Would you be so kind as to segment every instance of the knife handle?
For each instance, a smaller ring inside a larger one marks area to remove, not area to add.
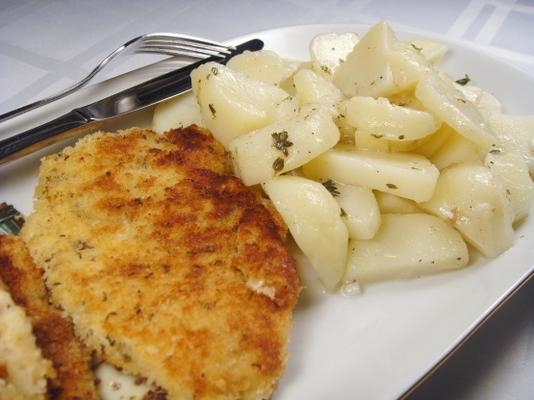
[[[98,128],[101,122],[93,121],[77,110],[72,111],[49,122],[24,132],[5,139],[0,141],[0,164],[16,159],[62,140],[82,134]]]

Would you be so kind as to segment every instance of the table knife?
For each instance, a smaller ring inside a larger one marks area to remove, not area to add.
[[[254,39],[238,45],[232,53],[223,59],[216,57],[212,57],[199,61],[132,87],[88,105],[77,108],[49,122],[0,141],[0,164],[13,160],[34,152],[59,141],[94,131],[100,128],[105,122],[122,115],[145,108],[172,97],[185,92],[191,89],[190,73],[198,66],[210,61],[215,61],[223,64],[233,57],[247,50],[254,51],[262,49],[264,44],[260,39]]]

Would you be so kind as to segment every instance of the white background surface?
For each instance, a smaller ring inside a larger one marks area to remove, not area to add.
[[[199,35],[218,40],[222,40],[250,32],[282,26],[315,23],[372,23],[383,17],[401,26],[477,43],[489,52],[507,60],[534,75],[534,0],[504,1],[448,1],[386,0],[353,2],[341,0],[335,1],[276,0],[266,1],[236,1],[232,2],[200,0],[194,2],[176,1],[102,1],[52,1],[0,0],[0,113],[67,86],[89,71],[99,59],[123,42],[139,34],[156,31],[172,31]],[[462,349],[412,396],[417,399],[534,399],[534,282],[531,282],[497,313]],[[114,70],[106,70],[99,81],[139,64],[139,60],[123,59]]]

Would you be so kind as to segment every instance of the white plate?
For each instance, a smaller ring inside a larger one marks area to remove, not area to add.
[[[295,314],[295,322],[289,347],[290,357],[286,372],[275,395],[276,400],[305,399],[390,399],[400,397],[452,350],[509,294],[534,272],[534,219],[528,218],[516,231],[517,240],[514,247],[494,260],[479,259],[468,268],[461,271],[407,281],[382,283],[368,287],[362,296],[345,298],[340,295],[324,295],[315,290],[304,290]],[[449,45],[450,51],[441,66],[453,76],[461,77],[468,73],[475,84],[491,91],[503,102],[509,114],[529,114],[534,98],[534,80],[523,72],[465,44],[435,37]],[[255,36],[264,40],[267,48],[291,58],[306,59],[309,40],[318,33],[333,31],[353,31],[362,34],[368,27],[348,25],[313,25],[270,30],[235,39],[236,43]],[[0,167],[0,200],[10,202],[26,213],[31,210],[31,200],[38,164],[37,155]],[[133,84],[163,71],[149,68],[86,89],[46,110],[15,122],[0,131],[0,136],[9,128],[20,130],[75,106]],[[143,112],[115,126],[147,125],[151,114]],[[414,33],[396,31],[401,38],[417,37]]]

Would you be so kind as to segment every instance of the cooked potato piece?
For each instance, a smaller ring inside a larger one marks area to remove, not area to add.
[[[357,239],[370,239],[374,236],[380,225],[380,211],[373,192],[368,188],[351,185],[346,185],[340,182],[328,180],[322,183],[334,196],[342,210],[342,218],[348,229],[349,237]]]
[[[534,174],[534,116],[515,116],[500,114],[494,114],[488,117],[488,123],[494,131],[497,137],[497,147],[493,146],[490,151],[501,151],[507,153],[517,153],[527,165],[531,174]]]
[[[502,185],[494,177],[489,169],[481,165],[459,164],[448,168],[442,171],[433,196],[428,202],[420,203],[419,206],[452,224],[458,229],[465,239],[487,257],[495,257],[512,246],[514,239],[512,225],[514,214]]]
[[[293,176],[280,176],[267,182],[262,186],[284,220],[298,246],[309,259],[319,278],[326,288],[332,290],[336,288],[344,273],[346,264],[348,248],[348,234],[347,229],[340,215],[341,211],[339,206],[327,189],[322,184],[304,178]]]
[[[241,178],[246,185],[252,185],[265,182],[275,176],[299,167],[323,152],[334,146],[339,141],[339,132],[328,110],[318,106],[309,108],[303,108],[297,117],[285,121],[281,121],[241,136],[233,140],[228,147],[232,157],[236,174]]]
[[[389,148],[389,152],[412,152],[417,149],[421,146],[425,144],[426,142],[433,135],[430,135],[423,138],[414,140],[388,140]]]
[[[500,153],[494,154],[490,152],[486,158],[486,164],[490,169],[495,177],[502,183],[510,200],[512,208],[514,212],[514,222],[519,220],[528,215],[531,206],[534,199],[534,184],[531,180],[527,166],[519,155],[514,153]]]
[[[387,55],[387,59],[391,67],[397,91],[401,91],[413,89],[417,83],[430,68],[431,64],[420,52],[416,50],[409,44],[398,41],[394,41],[391,46]]]
[[[500,114],[503,110],[502,105],[495,96],[488,92],[483,90],[477,86],[471,85],[463,85],[455,84],[455,86],[459,91],[463,93],[467,100],[471,101],[485,118],[493,114]]]
[[[355,145],[356,149],[366,151],[370,151],[389,152],[389,142],[382,135],[372,134],[363,130],[359,129],[355,131]]]
[[[336,105],[338,103],[344,99],[344,97],[338,88],[329,81],[323,78],[311,70],[300,70],[294,76],[293,80],[296,90],[297,96],[301,105],[319,103],[331,110],[332,115],[336,116],[338,112]]]
[[[296,96],[287,96],[275,105],[271,112],[271,116],[272,120],[276,122],[293,118],[297,116],[299,109],[299,102]]]
[[[419,82],[415,91],[415,95],[424,105],[429,111],[445,122],[456,131],[470,141],[476,144],[482,149],[487,151],[491,145],[495,142],[495,138],[494,134],[480,113],[474,105],[466,99],[464,95],[456,88],[451,80],[444,77],[433,71],[428,71]]]
[[[440,122],[430,113],[392,104],[385,98],[376,99],[369,97],[358,96],[350,99],[346,104],[346,118],[348,123],[357,129],[361,129],[370,134],[395,141],[412,140],[419,139],[429,135],[436,131],[440,126]]]
[[[379,191],[375,191],[374,194],[379,207],[381,213],[384,214],[392,213],[395,214],[407,214],[420,213],[422,209],[419,209],[414,201],[407,199],[388,193]]]
[[[384,280],[404,278],[414,278],[424,275],[461,268],[467,265],[469,258],[467,247],[460,234],[455,230],[437,217],[421,213],[417,214],[382,214],[382,225],[373,240],[351,240],[350,245],[350,254],[344,281],[349,282],[355,281],[363,283]]]
[[[439,149],[444,143],[450,135],[454,134],[454,130],[444,123],[436,132],[429,136],[424,138],[422,144],[413,151],[427,158],[431,158]]]
[[[392,43],[397,40],[389,27],[385,22],[379,22],[371,28],[348,55],[344,63],[340,64],[334,75],[333,81],[338,88],[342,91],[344,95],[351,97],[356,95],[377,97],[380,96],[386,96],[395,92],[397,88],[393,79],[392,69],[387,59],[387,55]]]
[[[201,113],[195,97],[191,91],[158,104],[155,108],[152,121],[152,130],[162,133],[174,128],[185,127],[194,124],[199,126],[203,126]]]
[[[274,52],[269,50],[261,50],[252,52],[246,51],[230,59],[226,66],[232,69],[240,72],[252,79],[258,80],[273,85],[279,85],[290,77],[300,66],[300,62],[297,61],[284,59]]]
[[[276,87],[257,80],[250,79],[243,74],[217,63],[211,62],[200,66],[192,72],[191,77],[194,93],[200,106],[203,121],[207,128],[211,130],[215,138],[221,142],[225,147],[229,144],[231,140],[240,135],[265,126],[273,122],[275,106],[289,96],[286,92]]]
[[[413,90],[407,90],[388,96],[390,103],[400,106],[422,111],[425,111],[423,104],[415,97]]]
[[[310,43],[310,54],[314,71],[326,79],[331,80],[339,65],[344,62],[347,56],[353,49],[359,39],[357,34],[350,32],[344,33],[328,33],[315,36]]]
[[[431,198],[440,172],[425,158],[416,154],[388,153],[350,150],[350,149],[337,148],[327,151],[303,166],[304,175],[314,179],[333,179],[346,184],[361,186],[390,193],[417,201],[425,201]]]
[[[414,39],[407,43],[415,50],[419,51],[422,56],[432,63],[436,63],[441,60],[448,50],[447,46],[442,43],[431,40],[425,39]]]
[[[466,139],[462,136],[456,133],[452,133],[430,160],[438,169],[442,170],[454,164],[470,162],[475,163],[482,161],[481,152],[474,144]]]
[[[496,97],[492,94],[486,91],[481,90],[481,91],[475,103],[476,106],[481,113],[485,118],[498,113],[502,113],[503,109],[502,105]]]

